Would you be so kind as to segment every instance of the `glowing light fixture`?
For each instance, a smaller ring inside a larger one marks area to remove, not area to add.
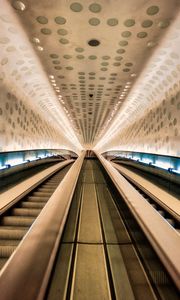
[[[39,51],[43,51],[44,50],[42,46],[38,46],[37,48]]]
[[[15,8],[17,10],[19,10],[24,11],[26,8],[25,4],[21,1],[13,1],[12,5],[14,9]]]

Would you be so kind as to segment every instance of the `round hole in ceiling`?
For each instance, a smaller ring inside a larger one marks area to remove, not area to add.
[[[100,45],[100,41],[96,39],[92,39],[88,41],[89,46],[95,47]]]
[[[69,42],[70,41],[64,38],[62,38],[58,41],[62,44],[68,44]]]
[[[80,53],[84,51],[84,49],[80,47],[76,48],[75,47],[75,51]]]
[[[68,31],[65,29],[58,29],[57,32],[58,34],[64,36],[68,34]]]
[[[80,3],[76,2],[75,2],[70,5],[70,9],[75,12],[79,12],[82,11],[83,7]]]
[[[130,27],[135,25],[135,20],[133,19],[128,19],[124,21],[124,24],[126,27]]]
[[[115,66],[120,66],[122,64],[118,62],[116,62],[112,64]]]
[[[90,55],[89,58],[91,60],[93,60],[97,59],[97,56],[93,55]]]
[[[123,40],[119,42],[119,45],[122,46],[127,46],[128,44],[128,42],[124,40]]]
[[[80,60],[86,58],[82,55],[78,55],[76,56],[78,60],[79,58]]]
[[[108,60],[112,57],[106,55],[101,58],[104,60]]]
[[[128,62],[130,63],[125,63],[125,66],[129,66],[127,67],[133,66],[133,63],[132,63]]]
[[[60,64],[60,61],[56,60],[52,61],[53,64]]]
[[[75,69],[71,66],[67,66],[66,69],[68,70],[72,70]]]
[[[125,31],[121,33],[121,36],[126,38],[130,37],[132,33],[129,31]]]
[[[119,49],[116,51],[118,54],[122,54],[125,53],[125,50],[123,49]]]
[[[147,28],[152,26],[153,22],[152,20],[144,20],[142,23],[142,27]]]
[[[163,20],[159,22],[158,25],[159,28],[163,29],[168,27],[170,23],[169,20]]]
[[[107,24],[110,26],[114,26],[118,25],[118,19],[114,18],[109,19],[107,20]]]
[[[55,22],[58,24],[62,25],[66,23],[66,19],[60,16],[58,16],[55,18]]]
[[[54,59],[54,58],[58,58],[60,56],[56,54],[50,54],[50,57]]]
[[[115,59],[116,61],[120,61],[124,58],[121,56],[116,56]]]
[[[137,37],[142,38],[143,38],[147,37],[147,33],[145,32],[139,32],[138,34],[137,32]]]
[[[5,44],[9,43],[10,40],[6,37],[0,37],[0,42],[1,44]]]
[[[55,66],[54,68],[57,70],[61,70],[63,68],[60,66]]]
[[[8,58],[6,57],[1,60],[1,65],[4,65],[8,63]]]
[[[47,24],[48,23],[48,19],[44,16],[39,16],[35,19],[41,24]]]
[[[107,62],[102,62],[101,65],[104,66],[108,66],[110,64]]]
[[[97,18],[93,18],[89,19],[89,24],[93,26],[96,26],[100,24],[100,20]]]
[[[158,13],[159,11],[159,7],[157,6],[151,6],[146,10],[148,11],[146,11],[148,15],[154,15]]]
[[[42,33],[46,35],[50,35],[52,32],[50,29],[46,28],[42,28],[41,30],[41,34]]]
[[[65,59],[69,59],[73,57],[70,55],[65,55],[63,56]]]
[[[97,3],[93,3],[89,6],[89,10],[94,13],[99,13],[101,10],[101,5]]]

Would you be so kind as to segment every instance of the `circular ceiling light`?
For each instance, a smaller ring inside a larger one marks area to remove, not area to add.
[[[12,6],[17,10],[24,11],[26,7],[24,3],[20,1],[13,1]]]
[[[34,37],[33,36],[32,41],[33,43],[38,44],[40,43],[40,40],[38,38]]]

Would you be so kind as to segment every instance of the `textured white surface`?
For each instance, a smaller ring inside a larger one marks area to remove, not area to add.
[[[79,140],[85,148],[97,145],[98,151],[102,151],[115,149],[140,151],[174,155],[179,155],[179,120],[180,116],[179,89],[180,58],[178,49],[180,28],[178,15],[179,1],[175,0],[170,1],[166,0],[148,1],[140,0],[118,1],[111,1],[99,0],[97,4],[90,0],[77,2],[61,0],[46,1],[24,1],[24,10],[18,10],[17,1],[10,1],[0,0],[1,11],[0,16],[0,87],[2,92],[0,102],[0,151],[41,148],[67,148],[80,153],[81,147]],[[87,43],[92,39],[97,39],[101,44],[96,47],[92,47]]]

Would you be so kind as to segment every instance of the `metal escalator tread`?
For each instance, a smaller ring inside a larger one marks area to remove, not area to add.
[[[12,208],[11,214],[14,216],[26,216],[30,217],[28,216],[33,217],[38,216],[41,211],[41,209],[29,208],[14,208],[13,210]]]
[[[34,196],[30,196],[25,199],[28,201],[37,202],[35,201],[40,202],[47,202],[49,198],[50,197],[42,197]]]
[[[18,240],[0,240],[0,246],[13,246],[17,247],[20,241]]]
[[[2,239],[9,240],[13,239],[20,240],[21,240],[23,236],[24,236],[27,231],[27,230],[22,229],[20,230],[17,229],[12,231],[13,230],[8,229],[4,229],[3,227],[1,228],[0,229],[0,240],[4,240]]]
[[[0,225],[0,269],[1,269],[14,251],[23,237],[24,237],[31,226],[35,220],[58,186],[65,174],[68,170],[69,166],[64,169],[57,172],[58,173],[51,178],[42,183],[17,203],[16,203],[14,207],[9,209],[7,213],[1,218]]]
[[[14,216],[7,216],[3,217],[3,218],[1,222],[2,225],[19,226],[23,226],[27,227],[31,226],[35,219],[35,218],[30,217]]]
[[[41,192],[53,192],[54,191],[54,187],[41,187],[43,188],[38,188],[38,190],[36,191]]]
[[[45,197],[43,196],[47,197],[53,193],[51,192],[41,192],[35,191],[37,192],[33,192],[32,196],[34,196]]]
[[[23,201],[20,203],[20,207],[23,208],[36,208],[39,209],[37,208],[42,209],[44,207],[45,203],[35,202],[27,201]]]
[[[0,258],[9,258],[12,253],[13,253],[16,248],[16,246],[0,246]]]
[[[43,187],[51,187],[49,188],[57,186],[57,183],[51,182],[45,182],[47,183],[43,184]]]

